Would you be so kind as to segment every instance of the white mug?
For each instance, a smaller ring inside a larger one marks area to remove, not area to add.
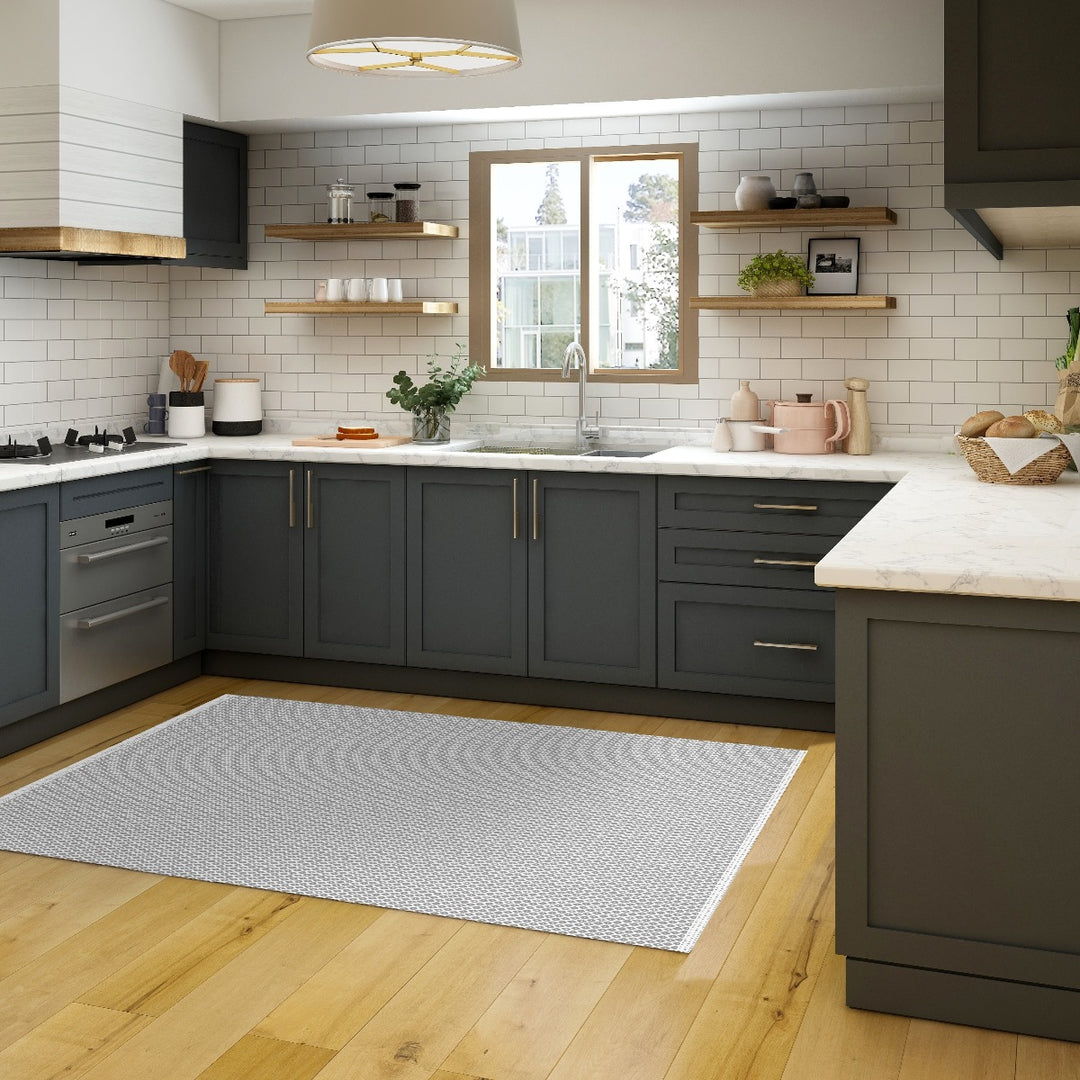
[[[384,277],[371,278],[370,289],[370,299],[375,302],[388,302],[388,280]]]
[[[338,278],[329,278],[326,284],[326,299],[329,301],[341,301],[345,299],[345,283],[344,279]]]
[[[399,302],[403,301],[402,283],[401,279],[388,279],[388,297],[390,302]]]
[[[352,302],[361,302],[367,300],[367,284],[366,279],[360,278],[348,279],[347,290],[347,299]]]

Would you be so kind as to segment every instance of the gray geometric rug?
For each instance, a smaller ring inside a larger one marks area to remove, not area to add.
[[[684,952],[690,951],[804,755],[798,750],[231,695],[226,695],[0,798],[0,848],[181,877],[341,900]]]

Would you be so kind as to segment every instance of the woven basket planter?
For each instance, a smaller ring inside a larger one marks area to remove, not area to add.
[[[1070,462],[1069,451],[1060,442],[1051,450],[1012,475],[983,437],[965,437],[957,435],[956,440],[965,459],[980,481],[990,483],[1020,485],[1054,484]]]
[[[752,295],[756,297],[784,297],[801,296],[804,292],[804,287],[799,281],[793,278],[771,279],[760,282],[754,286]]]

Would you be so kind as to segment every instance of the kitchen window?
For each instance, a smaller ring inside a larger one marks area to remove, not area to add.
[[[590,380],[688,383],[697,381],[697,322],[688,305],[697,279],[697,232],[688,219],[697,202],[697,146],[691,145],[565,149],[543,151],[475,152],[470,157],[470,346],[473,358],[488,368],[489,379],[542,381],[560,379],[564,352],[571,342],[580,341],[588,359]]]

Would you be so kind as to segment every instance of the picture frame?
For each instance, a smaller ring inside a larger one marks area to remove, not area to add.
[[[807,267],[815,276],[815,285],[807,290],[807,295],[820,296],[855,295],[858,290],[858,279],[860,242],[858,238],[821,237],[809,239]]]

